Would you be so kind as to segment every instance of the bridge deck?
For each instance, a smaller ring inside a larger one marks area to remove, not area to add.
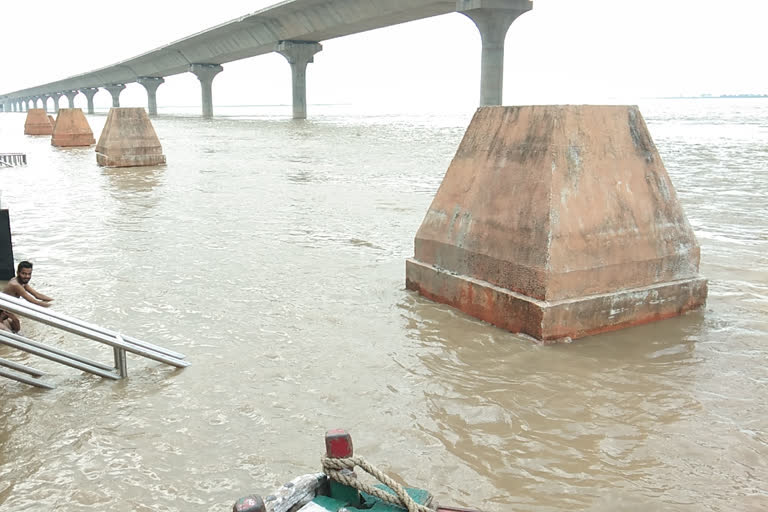
[[[35,87],[6,94],[7,97],[27,97],[88,87],[101,87],[107,84],[136,82],[139,77],[163,77],[188,72],[191,63],[220,64],[272,52],[277,42],[284,40],[322,41],[369,30],[456,11],[456,0],[288,0],[198,33],[140,55],[106,67]]]

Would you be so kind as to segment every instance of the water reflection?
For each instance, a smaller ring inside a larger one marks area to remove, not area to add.
[[[140,166],[138,167],[102,167],[101,172],[103,176],[107,177],[107,183],[110,187],[110,191],[115,198],[123,200],[136,194],[144,196],[153,191],[161,183],[164,178],[164,173],[166,166]]]

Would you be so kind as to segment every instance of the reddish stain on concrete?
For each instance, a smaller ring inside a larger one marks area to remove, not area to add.
[[[53,129],[51,142],[53,146],[64,147],[90,146],[95,143],[93,133],[81,109],[77,108],[59,110]]]
[[[698,275],[699,247],[638,108],[631,106],[530,106],[526,107],[486,107],[478,109],[415,238],[415,255],[406,265],[406,286],[436,301],[446,303],[493,324],[545,340],[582,336],[678,315],[706,302],[707,282]]]
[[[165,164],[166,160],[162,151],[162,147],[146,112],[143,108],[111,108],[96,147],[97,165],[112,167],[147,166]]]

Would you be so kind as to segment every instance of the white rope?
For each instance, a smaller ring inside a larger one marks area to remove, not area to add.
[[[410,512],[435,512],[431,508],[418,504],[410,497],[402,486],[391,478],[370,464],[361,457],[335,458],[321,457],[324,472],[335,481],[367,493],[389,503],[405,508]],[[396,495],[391,494],[383,490],[362,482],[355,477],[341,472],[345,469],[352,470],[358,466],[394,491]]]

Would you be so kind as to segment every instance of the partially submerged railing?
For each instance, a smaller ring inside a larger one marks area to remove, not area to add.
[[[113,347],[114,359],[114,368],[44,344],[7,331],[0,330],[0,343],[46,359],[106,378],[115,379],[127,377],[127,352],[180,368],[187,367],[190,363],[184,360],[184,355],[129,336],[122,335],[112,330],[71,317],[8,295],[0,294],[0,309]],[[49,388],[54,387],[39,380],[44,372],[0,358],[0,366],[29,375],[29,377],[0,368],[0,376],[35,386]]]
[[[10,167],[14,166],[25,165],[27,164],[27,159],[26,154],[20,153],[0,153],[0,166]]]

